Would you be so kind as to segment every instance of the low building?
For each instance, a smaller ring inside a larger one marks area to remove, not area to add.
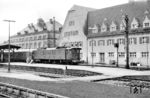
[[[45,23],[43,19],[39,18],[37,24],[28,24],[28,26],[19,32],[15,35],[10,37],[10,43],[21,47],[21,49],[29,49],[46,48],[50,48],[56,46],[58,46],[58,42],[61,31],[62,25],[58,22],[51,19],[50,20],[50,21]],[[56,41],[54,46],[54,40]]]
[[[88,61],[90,64],[103,63],[110,64],[115,61],[116,63],[117,59],[117,50],[114,46],[115,42],[119,44],[118,53],[119,65],[125,65],[126,63],[126,58],[125,35],[124,31],[126,26],[124,22],[124,15],[128,15],[129,21],[129,27],[128,25],[129,31],[129,62],[138,62],[144,66],[150,67],[150,59],[149,55],[150,47],[150,1],[148,0],[144,2],[138,2],[134,1],[129,3],[120,5],[92,11],[88,13]]]

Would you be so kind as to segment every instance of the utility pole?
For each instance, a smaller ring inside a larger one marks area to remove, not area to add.
[[[56,47],[56,43],[55,32],[55,17],[53,17],[53,33],[54,37],[53,35],[54,39],[53,37],[54,41],[54,47]]]
[[[92,37],[92,67],[94,67],[93,63],[94,57],[93,49],[94,47],[93,48],[94,41]]]
[[[125,42],[126,46],[126,69],[130,69],[129,62],[129,20],[128,15],[125,15],[124,19],[125,21],[125,36],[126,44]]]
[[[4,20],[4,21],[9,23],[9,30],[8,43],[8,48],[9,52],[8,55],[8,72],[10,72],[10,22],[17,22],[13,20]]]

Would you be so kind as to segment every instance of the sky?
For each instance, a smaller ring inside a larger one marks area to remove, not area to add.
[[[10,35],[13,35],[25,28],[28,24],[32,23],[36,24],[38,18],[43,18],[46,23],[50,19],[54,17],[55,17],[55,19],[63,25],[65,19],[68,11],[73,5],[78,5],[92,8],[99,9],[117,5],[123,4],[128,2],[130,0],[0,0],[0,43],[2,43],[7,40],[8,40],[9,28],[8,30],[9,23],[2,20],[13,20],[17,21],[15,22],[10,23]]]

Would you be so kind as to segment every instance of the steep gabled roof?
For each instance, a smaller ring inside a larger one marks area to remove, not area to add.
[[[98,23],[99,24],[101,25],[103,22],[105,18],[107,18],[106,22],[109,24],[111,24],[111,21],[115,21],[120,24],[121,22],[122,16],[123,14],[127,14],[129,18],[130,22],[129,20],[129,24],[133,19],[134,17],[139,19],[140,21],[144,21],[143,20],[145,17],[145,11],[148,10],[146,11],[150,12],[150,3],[146,2],[134,2],[132,3],[128,3],[116,6],[114,6],[102,9],[92,11],[88,13],[88,26],[93,26],[93,25]]]

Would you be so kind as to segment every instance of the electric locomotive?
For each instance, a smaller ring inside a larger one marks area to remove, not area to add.
[[[44,49],[38,49],[32,52],[32,57],[34,58],[32,58],[34,62],[50,63],[54,63],[59,64],[57,63],[62,64],[76,64],[80,63],[80,50],[82,49],[78,48],[72,48],[58,47],[59,48]]]

